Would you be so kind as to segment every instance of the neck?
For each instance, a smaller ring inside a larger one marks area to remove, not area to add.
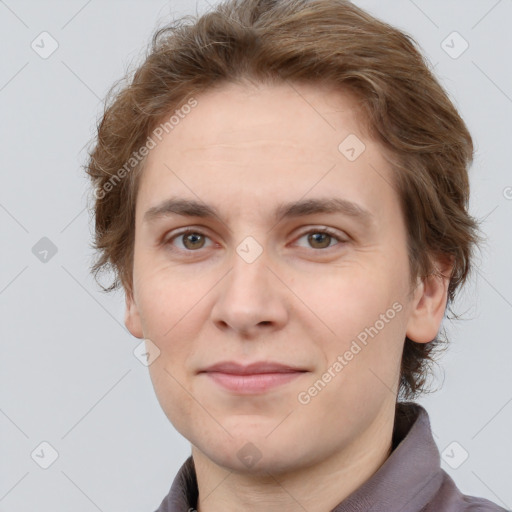
[[[394,410],[387,409],[363,432],[347,446],[337,449],[327,458],[306,467],[297,467],[293,471],[280,474],[269,472],[263,475],[236,472],[218,465],[193,445],[192,450],[199,492],[197,512],[233,512],[243,510],[250,512],[267,512],[271,511],[292,512],[303,510],[310,512],[324,512],[334,508],[370,478],[380,467],[390,455],[392,448],[392,436],[394,420]]]

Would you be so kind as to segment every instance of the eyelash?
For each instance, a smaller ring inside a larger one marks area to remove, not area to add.
[[[165,246],[169,246],[171,251],[184,253],[191,256],[195,253],[199,252],[202,248],[196,250],[180,249],[173,246],[172,243],[175,239],[191,234],[195,234],[210,238],[206,234],[199,229],[187,228],[175,234],[171,237],[164,239],[163,244]],[[322,251],[326,252],[338,245],[347,243],[347,240],[340,239],[336,232],[329,228],[314,228],[300,234],[297,239],[298,240],[306,235],[313,234],[324,234],[328,235],[337,241],[339,243],[322,249],[316,249],[312,248],[310,249],[316,252]]]

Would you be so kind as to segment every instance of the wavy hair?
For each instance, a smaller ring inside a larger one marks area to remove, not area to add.
[[[114,271],[114,281],[102,290],[109,291],[123,287],[126,293],[132,294],[135,205],[138,183],[145,161],[144,148],[152,131],[172,113],[203,92],[226,83],[249,81],[264,83],[327,83],[353,94],[361,108],[361,119],[372,137],[380,143],[392,161],[394,184],[398,193],[406,226],[411,285],[419,278],[438,273],[434,260],[438,256],[450,258],[454,264],[449,283],[447,309],[451,305],[458,289],[467,279],[472,267],[473,249],[481,239],[477,220],[468,214],[469,192],[468,170],[473,158],[473,145],[470,133],[412,37],[372,16],[347,0],[225,0],[201,16],[186,15],[155,31],[142,64],[110,89],[85,170],[91,179],[95,191],[93,210],[95,221],[94,249],[99,254],[91,269],[97,279],[102,271]],[[440,335],[428,343],[418,343],[405,338],[398,394],[410,399],[427,390],[426,383],[435,351],[448,341]]]

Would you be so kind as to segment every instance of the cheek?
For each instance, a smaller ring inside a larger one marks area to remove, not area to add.
[[[198,337],[198,330],[205,319],[198,319],[199,308],[194,308],[200,298],[197,293],[192,293],[190,283],[182,283],[171,278],[165,273],[150,271],[144,281],[144,286],[139,288],[139,305],[145,337],[154,342],[160,351],[159,355],[149,367],[150,375],[156,395],[162,409],[177,431],[186,436],[187,427],[194,412],[194,403],[190,395],[193,385],[188,364],[196,350],[195,341]]]
[[[399,288],[392,282],[393,278],[390,274],[389,269],[381,269],[372,262],[368,261],[368,265],[354,259],[354,261],[344,261],[342,267],[330,268],[327,274],[318,273],[314,276],[296,280],[294,290],[298,297],[303,297],[305,303],[315,315],[323,321],[336,339],[341,340],[357,335],[359,331],[372,324],[396,301],[400,299]]]
[[[186,436],[195,404],[191,398],[190,393],[186,391],[191,387],[186,380],[186,375],[179,372],[179,364],[175,368],[169,363],[174,358],[166,352],[162,352],[160,357],[155,360],[149,367],[150,376],[155,393],[161,408],[170,422],[175,427],[177,431]]]
[[[198,279],[193,276],[184,275],[178,267],[170,268],[169,265],[156,263],[152,261],[145,264],[141,258],[135,267],[134,275],[137,279],[137,299],[141,320],[145,327],[146,338],[166,339],[172,337],[174,332],[183,328],[182,320],[191,314],[197,314],[198,309],[194,309],[201,300],[208,292],[211,287],[205,279]]]
[[[374,263],[368,266],[354,265],[349,270],[339,270],[330,280],[325,280],[322,287],[308,293],[308,304],[330,330],[324,329],[325,335],[321,338],[323,346],[325,370],[331,369],[337,383],[331,388],[342,387],[344,396],[349,400],[351,396],[364,400],[375,385],[393,387],[397,378],[405,334],[405,325],[406,305],[404,301],[402,277],[395,272],[391,266],[385,268]],[[343,369],[339,370],[340,366],[333,367],[340,356]]]

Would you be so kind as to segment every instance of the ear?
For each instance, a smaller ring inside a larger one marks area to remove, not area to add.
[[[417,343],[427,343],[433,340],[438,334],[446,308],[448,296],[448,288],[453,267],[453,257],[447,258],[445,255],[444,259],[440,259],[436,260],[436,266],[438,272],[421,279],[415,291],[412,303],[412,310],[407,325],[406,334],[408,338]]]
[[[139,313],[138,308],[135,301],[133,296],[133,292],[125,289],[125,301],[126,305],[125,316],[125,325],[132,335],[140,339],[144,338],[141,321]]]

